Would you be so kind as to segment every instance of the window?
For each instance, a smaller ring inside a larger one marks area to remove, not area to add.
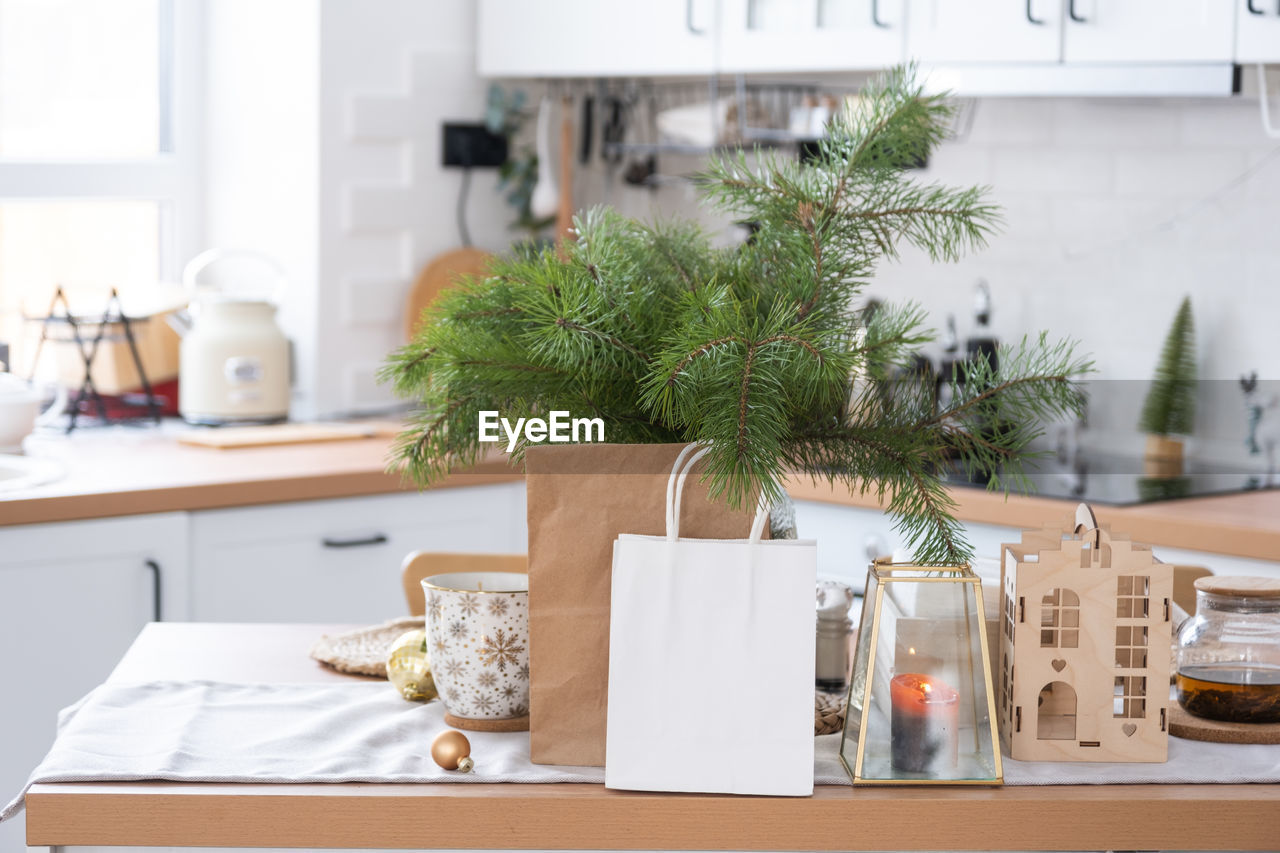
[[[23,325],[22,315],[43,316],[58,285],[69,290],[77,311],[101,312],[113,287],[127,293],[145,291],[163,280],[176,281],[182,260],[199,250],[200,164],[195,147],[200,135],[198,4],[167,0],[0,0],[0,342],[10,343],[13,369],[26,373],[37,328]]]
[[[1078,642],[1080,611],[1078,595],[1071,590],[1055,588],[1042,597],[1041,614],[1041,647],[1066,648],[1078,648]]]
[[[1117,581],[1117,618],[1147,618],[1149,610],[1149,576],[1118,576]]]
[[[1129,718],[1140,719],[1145,717],[1145,706],[1146,678],[1142,676],[1116,676],[1114,682],[1113,705],[1113,718]]]
[[[1139,669],[1147,667],[1147,626],[1117,626],[1116,633],[1115,658],[1117,668],[1129,668]]]

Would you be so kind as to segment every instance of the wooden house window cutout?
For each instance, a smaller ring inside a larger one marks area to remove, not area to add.
[[[1056,588],[1043,596],[1041,606],[1041,646],[1047,648],[1078,648],[1080,603],[1078,595],[1070,589]]]
[[[999,711],[1002,744],[1009,757],[1021,760],[1139,761],[1156,763],[1167,759],[1167,734],[1164,723],[1169,696],[1157,686],[1168,684],[1173,566],[1158,562],[1149,547],[1137,544],[1099,525],[1091,509],[1083,503],[1068,523],[1024,533],[1021,544],[1004,546],[1002,553]]]

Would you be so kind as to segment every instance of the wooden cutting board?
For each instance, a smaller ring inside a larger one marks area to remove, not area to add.
[[[393,427],[380,423],[358,424],[331,423],[298,423],[217,428],[186,431],[178,435],[177,440],[183,444],[220,449],[229,449],[361,439],[396,432],[404,427],[398,423]]]
[[[411,288],[405,309],[405,334],[407,340],[412,340],[423,311],[431,304],[444,289],[451,285],[461,276],[482,275],[487,272],[489,263],[493,256],[489,253],[473,247],[465,247],[451,250],[435,257],[423,268]]]

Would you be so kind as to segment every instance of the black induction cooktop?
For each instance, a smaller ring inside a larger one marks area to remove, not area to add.
[[[1121,506],[1193,497],[1229,494],[1280,487],[1280,474],[1265,475],[1262,461],[1253,469],[1191,459],[1187,460],[1183,476],[1174,477],[1150,477],[1144,471],[1144,461],[1141,457],[1090,453],[1082,453],[1074,459],[1064,461],[1055,455],[1030,460],[1023,466],[1032,487],[1026,493],[1045,497],[1075,499],[1106,505]],[[945,471],[944,479],[951,485],[979,488],[987,488],[987,477],[969,477],[956,465]],[[1022,493],[1023,489],[1010,481],[1008,491]],[[997,474],[997,483],[1002,487],[1006,485]]]

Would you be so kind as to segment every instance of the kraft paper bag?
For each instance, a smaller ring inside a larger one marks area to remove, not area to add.
[[[747,540],[681,538],[681,493],[689,466],[682,455],[670,475],[666,536],[620,535],[615,543],[612,582],[609,683],[605,784],[608,788],[662,791],[805,796],[813,794],[814,754],[813,719],[816,545],[812,540],[760,541],[769,516],[761,506]],[[689,456],[694,462],[706,449]]]
[[[529,529],[530,739],[532,762],[541,764],[593,766],[604,765],[608,679],[609,615],[613,542],[620,533],[662,534],[665,529],[665,488],[673,462],[685,444],[640,445],[580,444],[529,446],[525,456]],[[711,501],[696,472],[687,484],[682,528],[688,535],[712,538],[736,538],[748,535],[752,522],[751,512],[733,512],[721,501]]]

